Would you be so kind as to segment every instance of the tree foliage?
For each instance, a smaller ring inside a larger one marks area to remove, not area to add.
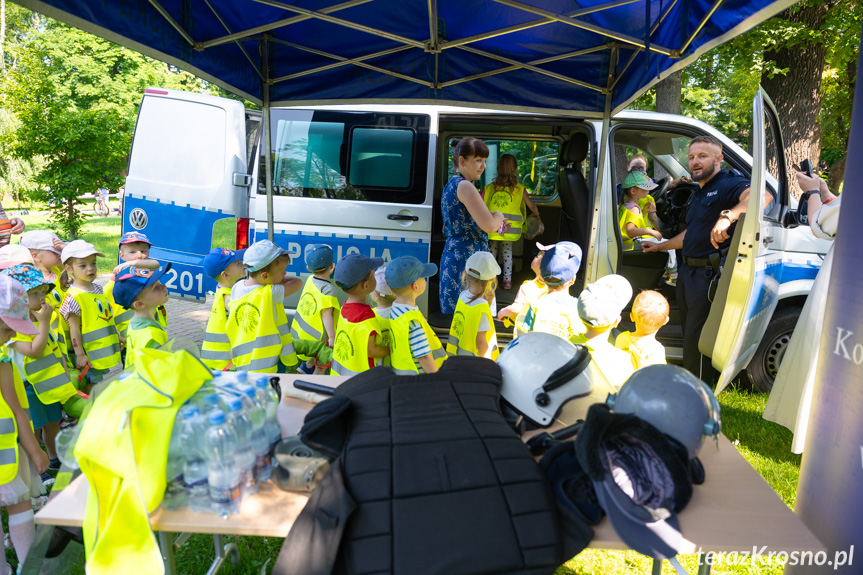
[[[144,90],[150,85],[192,91],[216,92],[212,86],[190,74],[66,25],[10,5],[4,52],[6,71],[2,86],[2,106],[17,118],[17,128],[0,135],[6,157],[32,162],[42,158],[41,169],[33,176],[36,186],[35,197],[49,206],[52,224],[66,236],[77,237],[86,218],[80,209],[81,195],[94,193],[99,188],[119,189],[123,186],[137,111]]]

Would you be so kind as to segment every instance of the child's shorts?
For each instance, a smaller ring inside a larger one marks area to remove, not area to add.
[[[62,408],[59,402],[52,403],[47,405],[41,402],[31,384],[25,383],[25,389],[28,399],[31,418],[34,429],[39,429],[48,424],[61,421],[62,417]]]
[[[104,378],[104,376],[111,370],[105,369],[102,370],[91,368],[87,372],[85,376],[86,382],[90,384],[96,384],[101,382]]]

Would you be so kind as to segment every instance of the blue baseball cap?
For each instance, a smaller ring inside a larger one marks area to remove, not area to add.
[[[346,256],[340,260],[336,266],[333,277],[335,281],[341,288],[346,289],[353,287],[360,282],[372,271],[383,265],[384,261],[382,258],[372,258],[359,254],[354,253]]]
[[[576,277],[581,262],[582,250],[578,245],[572,242],[564,241],[547,247],[540,264],[540,269],[543,280],[547,285],[556,286],[566,283]]]
[[[421,278],[427,278],[437,273],[438,269],[437,265],[433,263],[423,263],[418,259],[412,256],[401,256],[391,261],[387,266],[385,272],[385,277],[388,285],[392,288],[397,289],[407,286]]]
[[[305,251],[305,261],[309,270],[314,271],[329,267],[333,262],[333,252],[332,247],[326,244],[310,244]]]
[[[215,278],[231,264],[237,261],[242,261],[246,251],[245,249],[236,251],[225,248],[213,248],[205,257],[203,261],[203,267],[204,271],[208,277]]]
[[[152,243],[145,234],[138,232],[128,232],[122,235],[119,242],[120,246],[121,245],[130,243],[141,242],[147,243],[148,245],[152,245]]]
[[[172,265],[170,262],[156,270],[153,270],[132,266],[124,270],[116,277],[112,292],[115,302],[124,308],[129,309],[140,292],[145,288],[156,283],[165,273],[171,269]]]

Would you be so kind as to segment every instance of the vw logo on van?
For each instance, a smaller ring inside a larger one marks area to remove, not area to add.
[[[146,227],[148,222],[148,218],[146,213],[143,209],[139,208],[135,208],[130,212],[129,217],[129,223],[136,229],[141,230]]]

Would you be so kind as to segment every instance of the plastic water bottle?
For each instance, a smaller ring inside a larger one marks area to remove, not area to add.
[[[207,421],[201,414],[198,406],[193,405],[183,408],[183,423],[180,436],[184,454],[183,476],[186,487],[188,505],[194,512],[205,512],[211,510],[208,480],[208,467],[206,459],[206,451],[203,443],[205,438],[208,426]]]
[[[210,426],[205,436],[205,443],[207,454],[208,471],[207,475],[211,509],[224,518],[238,512],[240,500],[240,475],[234,460],[237,449],[237,441],[236,436],[231,426],[227,424],[225,413],[219,409],[209,413],[209,420]]]
[[[266,419],[265,428],[270,444],[270,457],[272,463],[273,452],[275,447],[281,440],[281,427],[278,421],[277,414],[279,399],[277,394],[273,388],[269,385],[269,376],[263,376],[256,379],[255,383],[256,389],[256,397],[261,405],[264,407]]]
[[[250,444],[255,457],[255,479],[258,486],[269,479],[271,471],[270,443],[266,428],[266,412],[256,398],[256,391],[254,387],[247,386],[242,388],[242,402],[252,424],[252,429],[250,439]]]
[[[255,467],[255,455],[251,446],[252,423],[243,409],[242,402],[239,397],[234,397],[227,402],[227,422],[232,426],[237,438],[237,449],[234,460],[240,475],[241,498],[244,498],[257,492],[257,486],[254,473]]]
[[[248,377],[248,372],[244,371],[239,371],[234,373],[234,381],[239,384],[246,384]]]
[[[218,396],[215,392],[210,392],[202,397],[202,400],[200,406],[201,412],[207,416],[215,410],[222,410],[223,406]]]
[[[183,449],[180,434],[183,421],[181,417],[175,417],[168,448],[166,470],[167,483],[162,505],[165,509],[174,510],[184,507],[187,503],[183,472],[184,462]]]

